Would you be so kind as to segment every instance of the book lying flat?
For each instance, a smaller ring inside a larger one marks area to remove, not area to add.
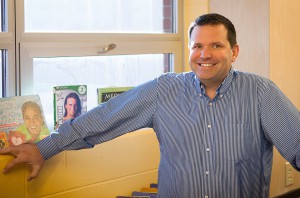
[[[156,198],[157,196],[157,194],[155,193],[150,193],[135,191],[133,191],[132,194],[132,196],[146,196],[150,198]]]
[[[158,191],[158,189],[156,188],[149,188],[143,187],[142,189],[141,187],[141,192],[152,193],[157,193]]]
[[[150,196],[118,196],[115,198],[150,198]]]
[[[38,95],[31,95],[29,96],[20,96],[4,98],[0,98],[0,148],[2,148],[10,146],[14,146],[29,142],[37,142],[46,137],[50,134],[49,130],[45,121],[45,118],[40,99]]]

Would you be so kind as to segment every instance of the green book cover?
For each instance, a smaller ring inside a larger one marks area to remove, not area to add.
[[[87,86],[85,85],[67,85],[63,86],[55,86],[53,89],[54,99],[53,103],[54,107],[54,130],[55,130],[62,124],[67,120],[76,118],[87,111]]]
[[[0,148],[19,145],[25,143],[33,143],[37,142],[46,137],[50,134],[49,130],[45,121],[45,118],[40,99],[38,95],[30,95],[26,96],[18,96],[14,97],[0,98]]]
[[[134,87],[107,87],[105,88],[98,88],[97,90],[98,100],[98,104],[100,104],[106,102],[110,99],[119,95],[124,92],[129,90],[133,88]]]

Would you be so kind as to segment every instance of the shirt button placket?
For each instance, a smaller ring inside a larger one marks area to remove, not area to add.
[[[213,134],[211,133],[212,125],[213,104],[212,100],[207,103],[208,106],[206,107],[208,108],[207,123],[208,133],[206,134],[207,136],[206,142],[206,146],[205,150],[206,152],[206,156],[207,162],[210,161],[211,155],[210,151],[211,151],[210,147],[211,145],[210,141]],[[209,180],[210,168],[210,164],[206,164],[205,166],[206,168],[205,173],[206,179],[205,179],[208,184],[210,180],[210,178]],[[204,198],[208,198],[207,189],[205,189],[206,192]]]

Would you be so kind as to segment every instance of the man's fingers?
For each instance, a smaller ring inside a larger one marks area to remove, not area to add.
[[[15,159],[13,160],[12,160],[8,163],[7,164],[4,168],[2,172],[5,173],[6,173],[13,167],[18,164],[17,160]]]
[[[30,173],[28,177],[28,181],[32,180],[33,178],[37,177],[37,176],[45,161],[38,149],[36,145],[32,143],[25,143],[27,144],[22,144],[18,146],[13,147],[9,147],[1,149],[0,150],[0,154],[10,154],[14,156],[15,158],[9,162],[8,162],[6,166],[4,167],[3,172],[4,173],[8,172],[11,168],[19,164],[26,164],[31,168]]]
[[[41,166],[32,166],[32,169],[30,174],[27,179],[27,181],[31,181],[32,179],[36,178],[39,173],[39,172],[41,168]]]
[[[17,156],[17,152],[19,152],[13,147],[6,147],[1,149],[0,148],[0,152],[1,156],[3,153],[3,155],[8,154],[13,155],[15,157]],[[4,173],[8,172],[11,168],[20,163],[21,162],[17,162],[19,161],[18,158],[16,158],[12,160],[8,163],[7,164],[2,171]]]
[[[6,148],[1,148],[0,151],[0,155],[10,154],[15,155],[12,153],[12,149],[11,148],[13,147],[4,147]]]

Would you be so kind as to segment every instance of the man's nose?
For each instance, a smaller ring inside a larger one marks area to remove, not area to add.
[[[205,47],[201,50],[200,57],[204,59],[211,58],[212,56],[212,52],[209,48]]]

